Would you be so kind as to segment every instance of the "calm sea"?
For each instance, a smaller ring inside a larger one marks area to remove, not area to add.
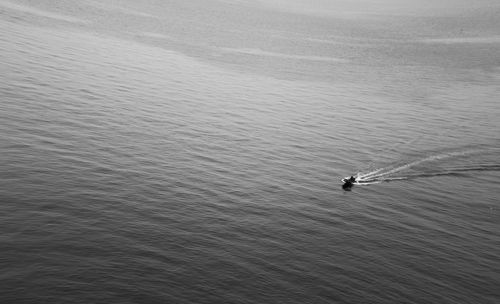
[[[500,303],[500,9],[498,4],[452,12],[409,14],[326,15],[285,10],[248,1],[182,0],[113,1],[0,1],[0,303],[496,303]],[[342,191],[340,179],[351,174],[370,183]]]

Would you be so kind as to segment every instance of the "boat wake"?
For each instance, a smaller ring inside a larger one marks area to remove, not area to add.
[[[368,185],[394,181],[408,180],[440,176],[470,176],[470,172],[493,171],[500,171],[500,166],[497,162],[500,150],[498,149],[488,149],[484,150],[476,149],[457,151],[426,155],[422,157],[416,157],[372,170],[367,172],[357,172],[355,185]]]

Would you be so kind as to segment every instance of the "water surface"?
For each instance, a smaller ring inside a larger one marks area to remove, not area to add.
[[[285,9],[276,2],[261,6],[247,1],[122,1],[103,4],[97,1],[0,1],[0,118],[1,124],[0,159],[1,297],[5,303],[463,303],[497,303],[500,297],[499,154],[500,98],[499,6],[486,2],[462,11],[408,14],[321,14],[298,5],[300,11]],[[340,178],[355,174],[371,183],[342,191]]]

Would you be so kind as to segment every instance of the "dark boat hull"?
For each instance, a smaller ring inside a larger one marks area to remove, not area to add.
[[[342,186],[343,189],[348,191],[352,189],[350,188],[352,188],[354,184],[348,180],[344,180],[343,179],[344,183]]]

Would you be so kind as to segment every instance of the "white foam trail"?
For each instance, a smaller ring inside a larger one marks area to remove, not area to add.
[[[356,183],[356,185],[365,186],[369,185],[378,184],[383,182],[383,180],[380,180],[376,181],[364,182]]]
[[[469,151],[452,152],[436,155],[431,156],[418,160],[414,161],[392,169],[389,167],[378,169],[374,171],[364,174],[358,174],[359,180],[362,181],[368,179],[373,179],[382,178],[391,174],[393,174],[404,170],[420,164],[426,162],[434,161],[438,160],[452,157],[457,156],[461,156],[475,152],[479,150],[467,150]],[[384,170],[390,170],[385,172]]]
[[[357,176],[358,178],[363,179],[364,179],[371,176],[375,175],[379,172],[384,170],[386,168],[382,168],[378,169],[375,169],[377,170],[364,174],[358,173]]]
[[[403,164],[396,167],[396,165],[379,168],[367,173],[357,172],[355,185],[368,185],[401,180],[409,180],[419,178],[446,175],[459,175],[469,171],[500,170],[500,164],[469,165],[447,168],[441,166],[445,163],[441,163],[439,168],[437,167],[433,170],[432,168],[428,168],[424,171],[415,170],[411,171],[403,171],[423,163],[438,161],[444,159],[463,156],[474,153],[492,153],[491,148],[487,150],[475,148],[469,150],[443,153],[436,155],[432,155]],[[404,175],[394,174],[399,172],[406,172]],[[349,180],[349,177],[344,178]]]

